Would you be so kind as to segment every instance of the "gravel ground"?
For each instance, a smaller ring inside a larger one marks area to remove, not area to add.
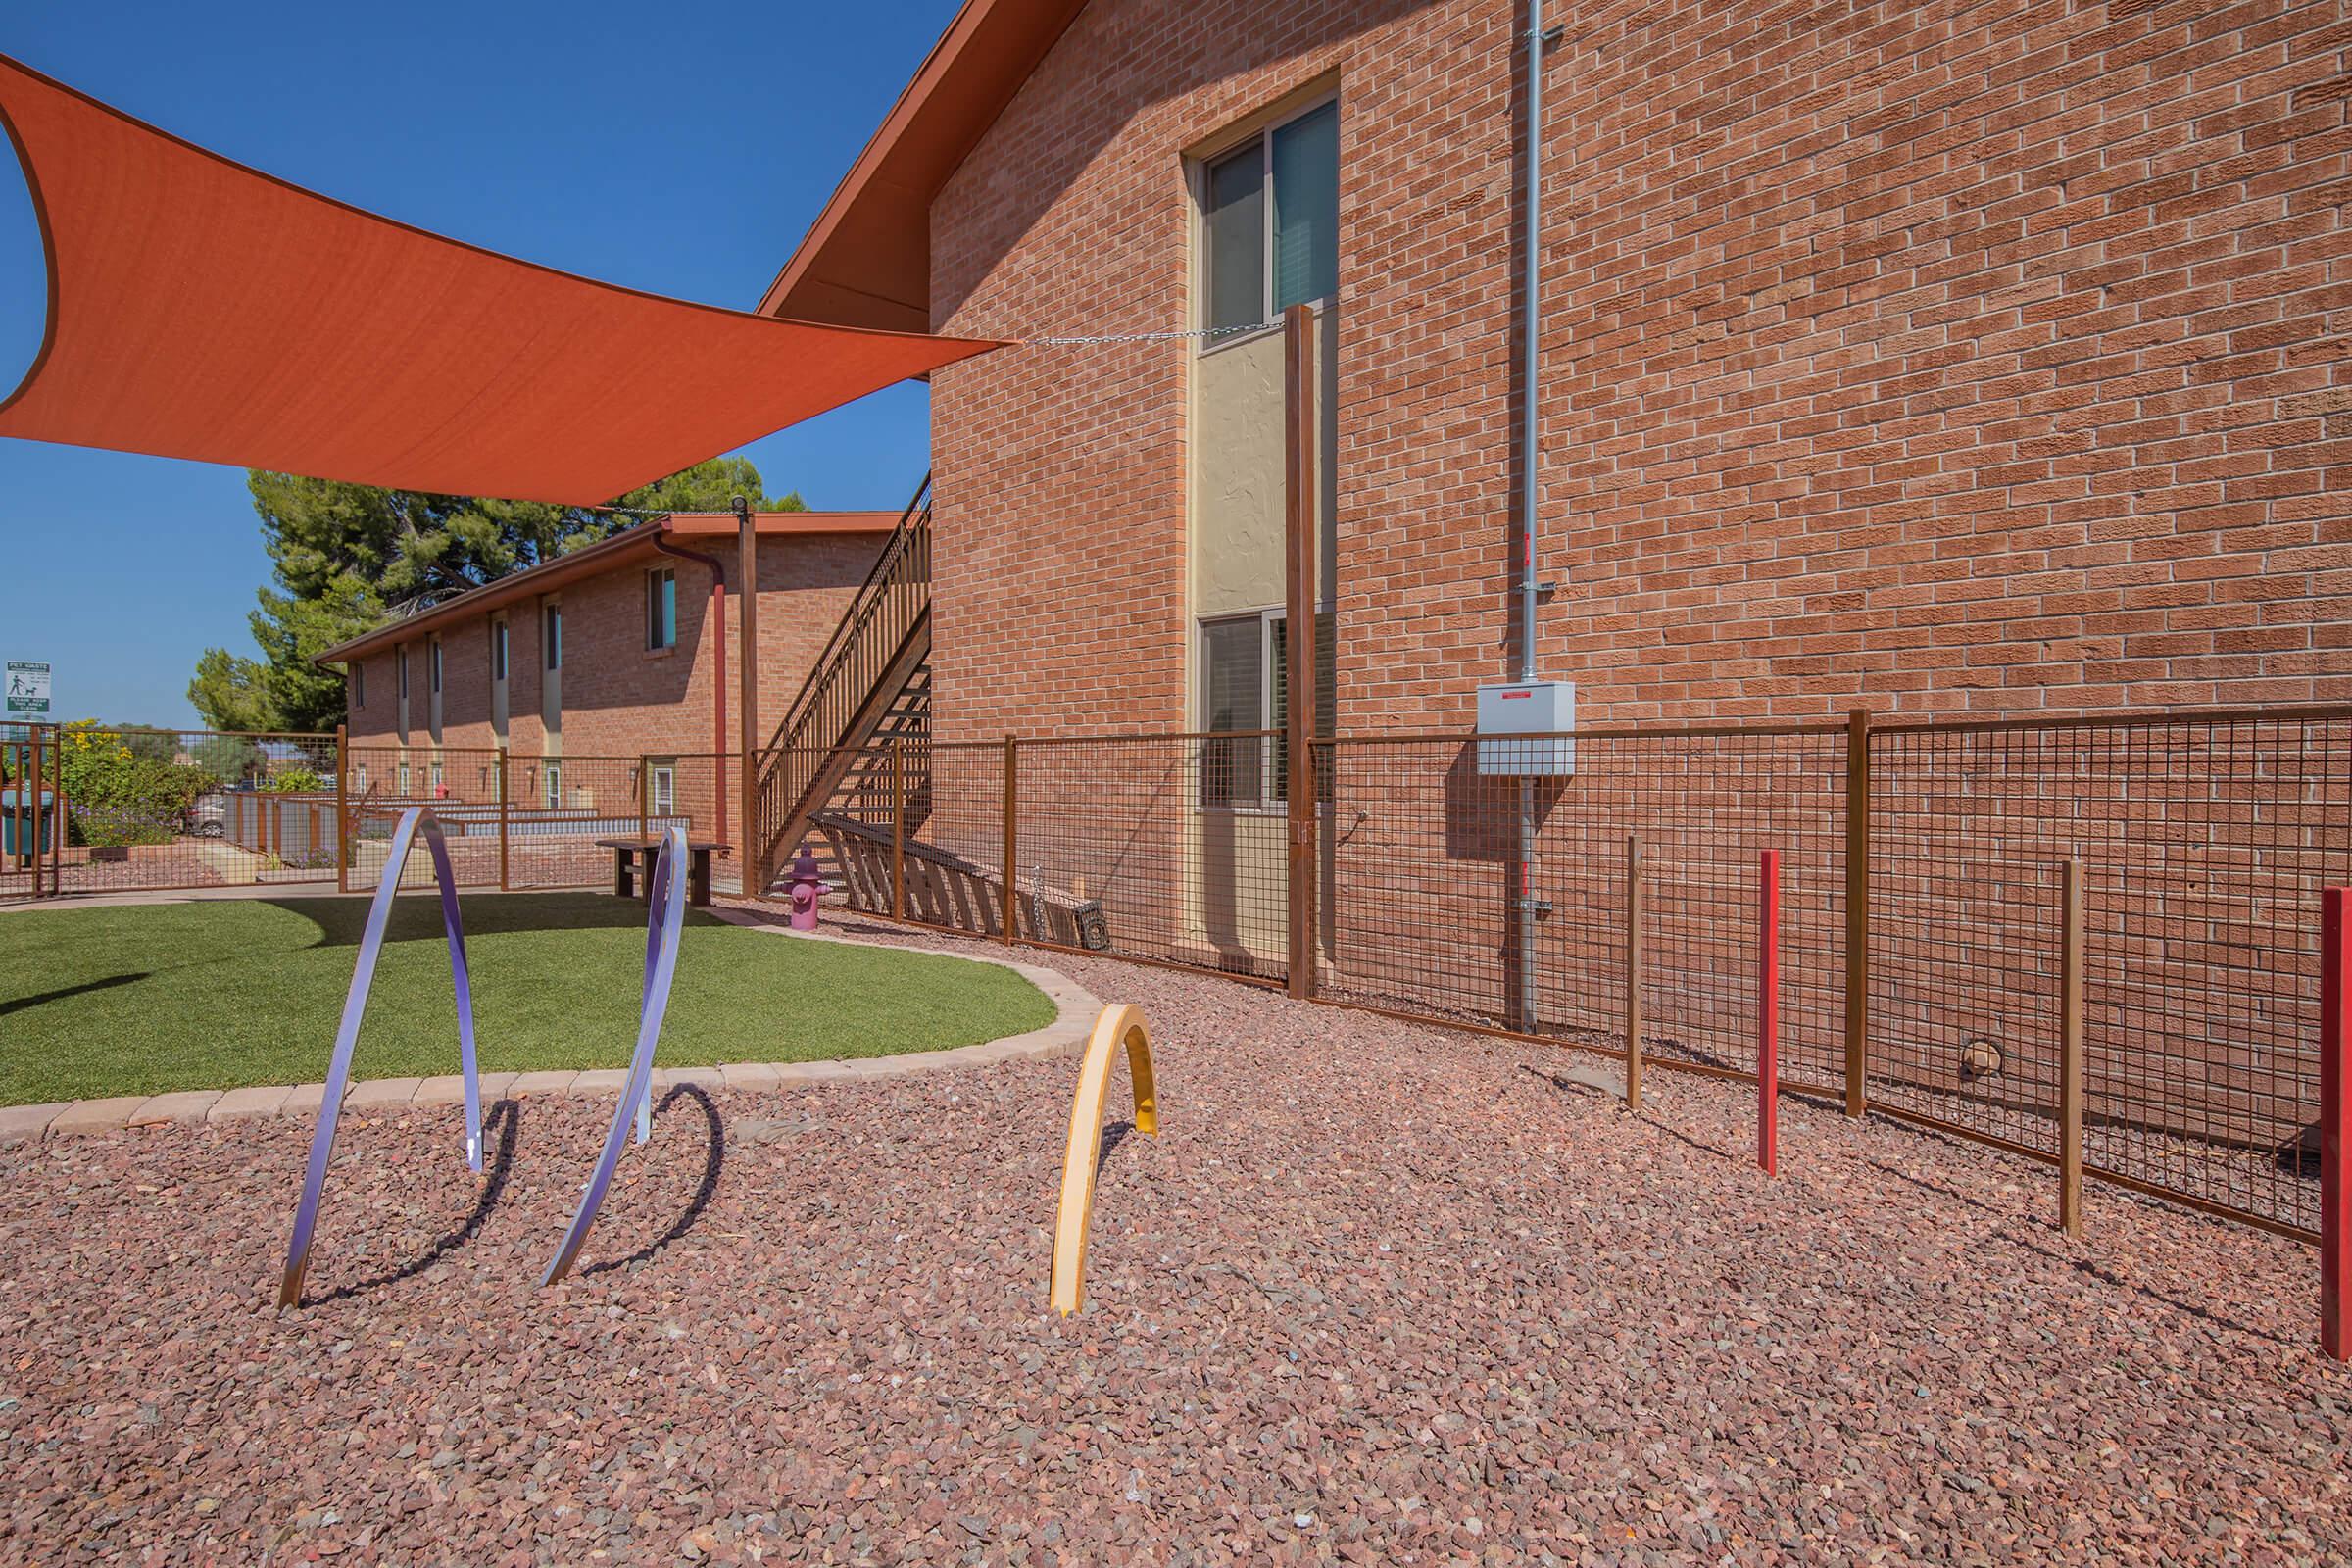
[[[456,1111],[346,1122],[304,1309],[279,1317],[270,1301],[310,1124],[297,1119],[60,1140],[13,1151],[0,1221],[0,1555],[13,1562],[2320,1562],[2352,1554],[2352,1378],[2316,1355],[2316,1262],[2309,1250],[2093,1188],[2083,1245],[2051,1229],[2052,1174],[1974,1148],[1786,1101],[1779,1182],[1749,1163],[1750,1095],[1656,1072],[1642,1116],[1555,1074],[1596,1060],[1308,1006],[1215,980],[1072,956],[1059,962],[1100,996],[1144,1004],[1157,1032],[1163,1135],[1112,1134],[1097,1198],[1086,1312],[1062,1321],[1045,1309],[1051,1224],[1073,1062],[1027,1063],[766,1096],[674,1094],[590,1242],[590,1272],[542,1297],[531,1291],[610,1114],[593,1102],[525,1102],[493,1122],[493,1180],[478,1194],[459,1158]]]

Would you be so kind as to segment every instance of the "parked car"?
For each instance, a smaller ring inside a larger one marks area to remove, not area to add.
[[[186,814],[186,831],[193,835],[206,838],[220,838],[224,834],[227,817],[227,803],[218,791],[199,797],[189,805]]]

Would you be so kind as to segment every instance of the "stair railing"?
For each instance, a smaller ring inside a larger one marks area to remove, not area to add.
[[[764,868],[793,823],[817,803],[808,798],[838,777],[858,738],[850,732],[929,610],[931,578],[930,479],[927,474],[773,733],[757,776],[752,865]]]

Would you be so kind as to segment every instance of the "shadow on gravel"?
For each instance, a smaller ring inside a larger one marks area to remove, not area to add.
[[[1098,1178],[1107,1164],[1111,1153],[1135,1132],[1134,1122],[1130,1121],[1104,1124],[1101,1138],[1097,1163]]]
[[[2196,1302],[2180,1298],[2129,1280],[2085,1258],[2073,1257],[2011,1234],[2002,1238],[2022,1250],[2059,1263],[2110,1287],[2134,1294],[2220,1328],[2229,1329],[2279,1345],[2293,1345],[2301,1342],[2217,1313]],[[1925,1180],[1898,1168],[1876,1160],[1865,1160],[1873,1169],[2008,1222],[2023,1217],[1936,1182]]]
[[[519,1104],[513,1101],[502,1101],[494,1107],[484,1129],[497,1128],[495,1148],[473,1207],[459,1226],[436,1239],[422,1254],[386,1272],[347,1284],[302,1304],[315,1307],[387,1287],[421,1274],[454,1250],[466,1244],[477,1234],[502,1196],[510,1177],[518,1137]]]
[[[649,1260],[693,1228],[715,1195],[725,1157],[725,1123],[706,1091],[691,1083],[674,1086],[658,1103],[654,1113],[658,1117],[681,1098],[690,1099],[706,1120],[708,1136],[704,1169],[696,1191],[679,1216],[661,1234],[629,1254],[600,1260],[579,1271],[584,1277]]]

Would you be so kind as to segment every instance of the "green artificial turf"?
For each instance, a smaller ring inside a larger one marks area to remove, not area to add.
[[[304,898],[0,913],[0,1104],[312,1081],[324,1077],[368,909],[365,898]],[[872,948],[790,940],[690,912],[657,1062],[671,1066],[868,1056],[967,1045],[1044,1026],[1055,1006],[1027,981],[1002,967]],[[644,958],[644,906],[608,895],[561,893],[468,896],[464,904],[481,1071],[625,1067],[634,1045]],[[405,896],[398,902],[354,1059],[354,1077],[422,1076],[458,1070],[456,1015],[437,899]]]

